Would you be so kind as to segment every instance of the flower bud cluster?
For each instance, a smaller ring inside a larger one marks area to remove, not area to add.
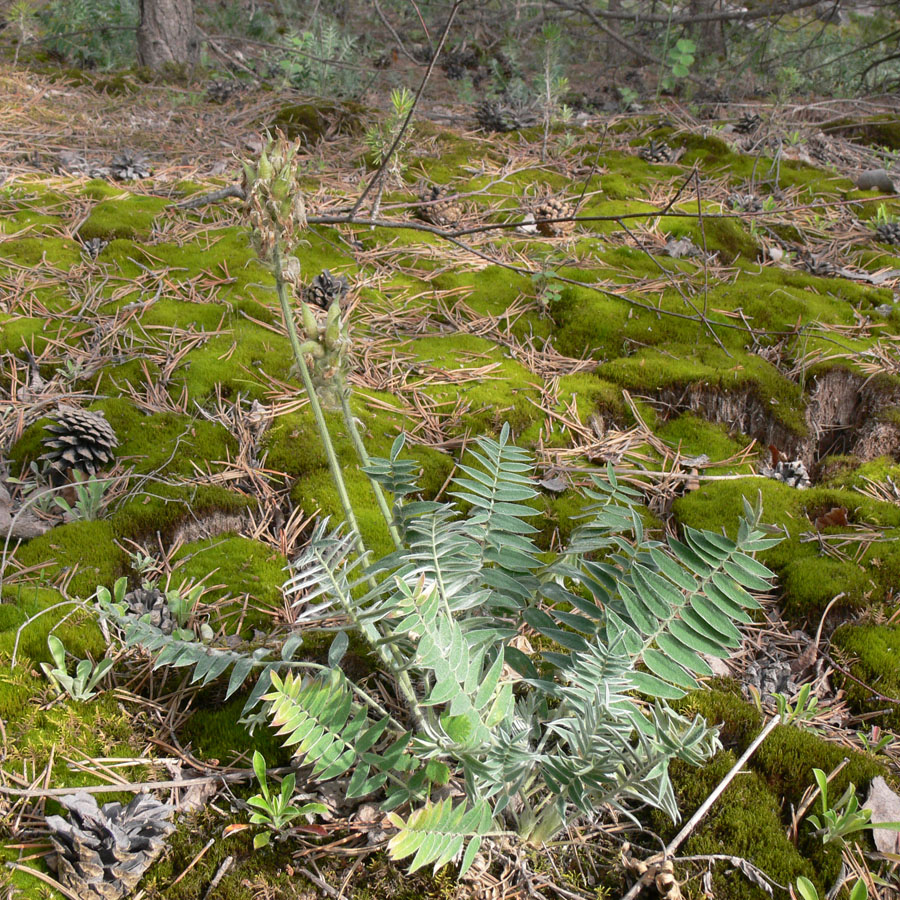
[[[255,163],[243,162],[243,186],[245,201],[245,212],[250,224],[253,244],[261,259],[270,264],[274,264],[277,245],[283,254],[290,254],[299,244],[298,232],[306,227],[306,209],[300,185],[300,172],[296,158],[300,142],[290,142],[278,131],[277,137],[269,138]]]
[[[310,305],[301,300],[301,311],[304,339],[300,351],[312,358],[310,372],[315,388],[323,407],[335,409],[340,406],[341,394],[346,388],[347,351],[350,343],[341,315],[340,303],[336,298],[329,307],[323,325],[319,320]]]

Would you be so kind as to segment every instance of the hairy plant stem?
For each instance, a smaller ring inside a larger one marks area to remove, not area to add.
[[[364,556],[368,553],[362,538],[327,425],[322,408],[317,395],[302,351],[295,320],[288,295],[287,285],[282,276],[282,253],[280,241],[276,241],[273,256],[274,269],[277,292],[287,332],[295,360],[299,370],[325,451],[330,471],[337,490],[346,521],[353,532],[358,553]]]
[[[286,284],[282,276],[282,252],[280,241],[276,240],[273,255],[274,272],[278,297],[293,354],[302,378],[326,454],[330,471],[338,493],[347,524],[352,529],[357,552],[365,558],[369,555],[361,534],[346,487],[324,414],[313,384],[302,350]],[[370,641],[382,662],[395,678],[417,726],[423,729],[425,722],[409,674],[403,668],[396,649]],[[354,611],[347,604],[343,604],[349,618],[360,633],[365,634]],[[362,442],[355,428],[351,427],[351,435],[355,434],[361,446]],[[375,578],[370,578],[370,587],[376,588]],[[345,407],[349,413],[349,404]]]
[[[362,466],[366,467],[370,465],[370,460],[349,404],[349,388],[345,385],[342,373],[337,376],[343,417],[358,457]],[[373,489],[377,504],[385,520],[391,537],[396,548],[401,549],[402,543],[381,485],[370,477],[370,483]]]

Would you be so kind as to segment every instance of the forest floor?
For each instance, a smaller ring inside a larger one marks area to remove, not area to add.
[[[684,845],[676,870],[684,897],[755,898],[767,895],[735,860],[747,860],[783,887],[805,874],[824,892],[840,875],[841,854],[813,855],[797,811],[811,795],[814,766],[831,773],[836,797],[852,781],[863,799],[874,776],[900,786],[900,229],[897,194],[857,187],[861,172],[886,167],[900,186],[897,97],[786,106],[708,105],[699,119],[679,105],[502,134],[486,134],[453,112],[415,120],[402,179],[387,191],[377,225],[321,223],[347,212],[372,172],[361,137],[371,112],[269,91],[243,91],[215,104],[200,87],[159,86],[125,76],[35,74],[5,65],[0,76],[0,356],[0,525],[8,530],[0,572],[0,778],[4,897],[62,896],[48,866],[45,816],[59,811],[58,789],[107,786],[100,799],[129,799],[134,786],[231,773],[213,792],[158,791],[181,808],[176,831],[134,895],[144,898],[618,897],[629,883],[612,836],[584,824],[550,849],[500,848],[479,879],[458,885],[449,873],[408,878],[383,853],[385,834],[371,807],[333,806],[326,822],[293,830],[290,840],[254,853],[246,804],[250,751],[259,747],[272,767],[287,764],[290,755],[264,727],[250,736],[238,722],[245,696],[224,697],[224,684],[198,685],[115,641],[93,616],[90,598],[122,577],[184,592],[203,585],[192,619],[224,647],[287,635],[301,613],[283,593],[285,570],[318,517],[341,512],[292,361],[271,276],[256,260],[235,198],[187,206],[183,202],[239,180],[239,158],[254,158],[266,127],[301,137],[309,228],[297,253],[304,284],[327,269],[351,283],[343,311],[351,333],[353,406],[371,453],[384,456],[401,430],[420,467],[425,497],[442,496],[471,438],[509,426],[537,458],[543,547],[563,547],[582,504],[575,490],[611,463],[621,479],[643,491],[651,534],[689,526],[733,533],[746,497],[785,538],[760,558],[779,576],[760,616],[744,627],[742,648],[680,705],[722,725],[723,751],[704,770],[672,767],[681,811],[690,816],[754,737],[762,718],[752,698],[810,683],[819,705],[811,729],[778,727]],[[55,485],[42,455],[60,405],[103,413],[118,443],[94,495]],[[52,631],[74,659],[115,657],[115,667],[90,702],[60,696],[40,670]],[[462,215],[452,226],[424,223],[418,197],[437,183]],[[365,505],[368,487],[343,436],[338,445],[354,497]],[[371,547],[391,549],[373,503],[359,524]],[[648,850],[678,830],[660,815],[646,816]],[[866,842],[872,870],[896,881],[896,865]],[[533,228],[549,201],[571,222]],[[321,637],[306,635],[304,648],[323,656]]]

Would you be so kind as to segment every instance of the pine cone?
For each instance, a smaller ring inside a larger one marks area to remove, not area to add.
[[[334,276],[326,269],[314,278],[304,291],[304,298],[307,303],[318,306],[323,309],[328,309],[336,298],[339,302],[346,295],[350,286],[349,282],[344,276]]]
[[[148,589],[141,587],[126,593],[123,598],[130,614],[137,618],[149,615],[149,623],[165,634],[171,634],[177,624],[169,607],[165,594],[161,591],[155,588]]]
[[[571,233],[574,229],[576,223],[571,219],[575,214],[575,209],[573,205],[557,198],[550,197],[543,200],[535,207],[533,212],[537,229],[543,236],[558,236]],[[550,221],[558,219],[569,219],[568,221]]]
[[[209,101],[220,104],[225,102],[241,91],[244,87],[240,83],[232,80],[214,80],[209,83],[206,92],[206,96]]]
[[[880,224],[876,228],[876,232],[877,240],[883,243],[894,245],[900,245],[900,222],[889,222]]]
[[[423,220],[439,227],[444,227],[456,225],[462,217],[463,211],[459,204],[453,200],[440,200],[443,190],[439,185],[433,185],[430,189],[420,193],[419,198],[421,202],[430,204],[417,208],[417,216]]]
[[[529,127],[537,123],[537,117],[535,113],[526,107],[499,100],[485,100],[477,107],[475,115],[478,124],[487,131],[500,132],[507,132]]]
[[[822,277],[829,277],[835,275],[837,270],[834,264],[806,250],[801,248],[798,254],[798,261],[799,265],[813,276]]]
[[[114,459],[113,449],[119,444],[111,426],[100,412],[92,412],[61,404],[57,411],[54,424],[45,427],[52,434],[43,441],[47,451],[41,458],[50,460],[55,467],[63,471],[75,469],[91,475]]]
[[[149,177],[151,173],[148,159],[143,155],[133,151],[126,151],[114,158],[110,166],[110,172],[115,179],[125,181],[136,180]]]
[[[84,900],[121,900],[133,891],[144,872],[163,849],[164,838],[176,828],[169,820],[175,810],[148,794],[139,794],[126,806],[114,801],[99,808],[94,797],[83,791],[60,798],[60,803],[70,812],[69,821],[56,815],[45,818],[56,853],[57,876],[61,884]]]
[[[639,150],[639,157],[648,162],[655,163],[661,163],[670,161],[672,157],[672,151],[668,144],[664,142],[657,142],[651,138],[649,144]]]
[[[468,70],[477,70],[479,65],[479,53],[473,48],[460,47],[449,50],[442,58],[441,66],[448,80],[459,80],[465,77]]]
[[[747,112],[743,115],[734,126],[734,131],[739,134],[745,135],[750,134],[756,131],[762,123],[760,115]]]
[[[91,259],[97,259],[101,251],[108,245],[108,241],[102,239],[97,236],[88,240],[83,241],[82,246],[82,252]]]
[[[746,212],[760,212],[763,208],[763,204],[760,198],[751,193],[744,193],[736,192],[729,195],[728,200],[729,206],[734,210]]]

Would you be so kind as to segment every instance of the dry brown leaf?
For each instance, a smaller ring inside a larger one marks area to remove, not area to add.
[[[814,522],[816,530],[823,531],[829,527],[838,526],[845,527],[849,525],[848,515],[848,511],[846,507],[833,507],[815,518]]]
[[[883,776],[877,776],[872,781],[868,797],[863,807],[872,810],[871,821],[876,827],[878,823],[900,822],[900,797],[887,784]],[[879,852],[896,854],[900,852],[900,832],[883,828],[873,827],[873,839]]]

